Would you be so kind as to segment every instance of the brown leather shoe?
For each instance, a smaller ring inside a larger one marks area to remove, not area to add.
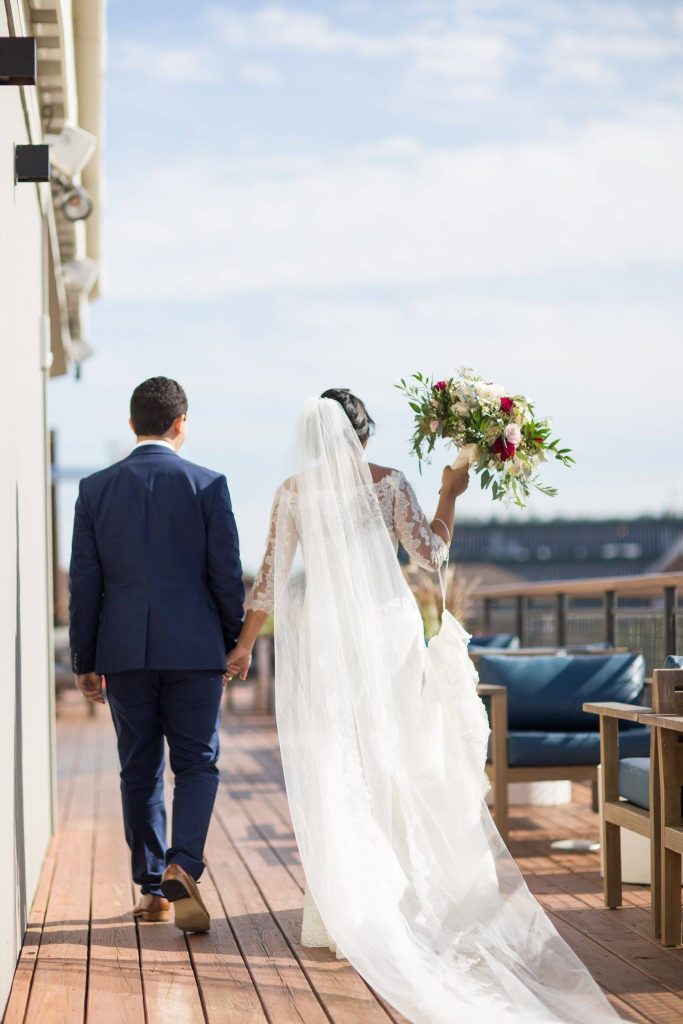
[[[155,922],[167,922],[170,918],[170,905],[168,900],[162,896],[151,894],[142,894],[140,898],[133,908],[133,916],[144,921]]]
[[[210,930],[210,916],[199,894],[197,883],[183,868],[176,864],[170,864],[162,874],[161,887],[165,897],[173,904],[175,923],[178,928],[186,932],[204,932]]]

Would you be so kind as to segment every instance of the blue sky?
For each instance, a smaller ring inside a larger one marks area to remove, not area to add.
[[[683,482],[679,474],[683,241],[683,3],[540,0],[230,3],[109,0],[104,296],[92,307],[90,340],[97,353],[84,367],[81,381],[57,380],[50,387],[50,406],[63,464],[98,467],[127,451],[127,401],[134,384],[155,373],[176,376],[188,390],[192,423],[186,456],[227,472],[242,535],[245,567],[258,563],[272,491],[286,469],[287,442],[303,398],[331,386],[350,386],[365,398],[379,426],[370,457],[408,471],[428,512],[435,503],[437,464],[420,476],[408,453],[410,414],[392,384],[416,370],[445,375],[463,365],[534,399],[578,457],[576,469],[548,469],[560,497],[533,499],[528,516],[683,512]],[[461,515],[481,517],[502,511],[473,485],[461,504]],[[66,561],[74,489],[63,485],[61,559]]]

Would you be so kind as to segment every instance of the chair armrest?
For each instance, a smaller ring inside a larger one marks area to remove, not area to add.
[[[617,702],[601,702],[593,703],[589,702],[583,704],[583,711],[589,713],[600,715],[601,717],[616,718],[621,720],[638,722],[641,718],[653,713],[651,708],[623,703]]]
[[[644,724],[653,727],[659,727],[683,733],[683,716],[679,715],[672,715],[654,714],[650,715],[644,714],[637,719]]]
[[[601,788],[603,807],[608,803],[616,803],[620,800],[618,780],[619,754],[619,720],[637,722],[642,719],[647,720],[653,709],[619,702],[588,702],[583,704],[584,712],[598,715],[600,720],[600,763],[602,767]]]
[[[490,684],[485,684],[479,683],[477,686],[477,692],[480,697],[489,696],[494,698],[501,693],[507,693],[507,689],[504,685]]]

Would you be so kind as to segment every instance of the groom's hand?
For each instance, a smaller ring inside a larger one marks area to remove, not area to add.
[[[103,677],[94,672],[76,675],[75,682],[77,687],[86,700],[93,703],[106,703],[102,694]]]
[[[239,677],[242,681],[246,680],[252,658],[251,649],[238,643],[230,653],[227,658],[227,664],[226,681],[230,681],[235,677]]]

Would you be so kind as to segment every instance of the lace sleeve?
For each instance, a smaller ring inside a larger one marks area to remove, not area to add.
[[[283,569],[286,576],[295,556],[298,540],[294,517],[292,513],[290,492],[281,486],[276,492],[272,508],[265,554],[254,581],[246,606],[247,610],[262,611],[268,613],[272,612],[274,607],[276,538],[279,531],[284,531],[284,536],[278,539],[285,541],[281,548],[289,564]]]
[[[432,531],[430,524],[420,506],[413,489],[403,474],[398,472],[395,479],[393,510],[394,528],[397,536],[409,556],[420,566],[435,573],[448,556],[448,547],[441,537]]]

